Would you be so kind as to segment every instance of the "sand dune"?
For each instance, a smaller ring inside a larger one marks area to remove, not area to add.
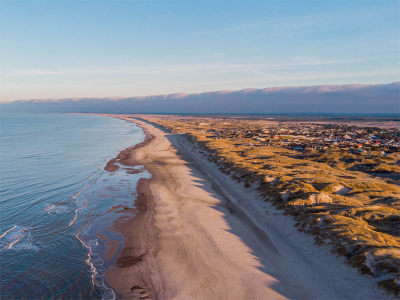
[[[313,245],[312,237],[298,232],[294,227],[294,221],[258,198],[255,192],[244,188],[221,173],[215,166],[201,157],[181,135],[167,133],[149,124],[135,120],[152,137],[143,146],[126,153],[123,161],[128,164],[142,164],[152,175],[152,179],[143,179],[138,188],[138,199],[136,203],[140,212],[138,216],[119,227],[124,234],[124,248],[121,253],[121,263],[107,272],[106,278],[119,295],[129,299],[147,298],[170,299],[376,299],[384,297],[382,292],[373,290],[377,279],[361,276],[356,270],[345,265],[324,248]]]

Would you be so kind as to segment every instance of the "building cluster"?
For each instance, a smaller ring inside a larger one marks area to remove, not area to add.
[[[244,145],[253,146],[267,146],[282,147],[299,151],[312,150],[324,150],[332,148],[336,148],[352,152],[377,151],[384,153],[400,152],[400,133],[398,129],[363,128],[352,126],[326,124],[278,123],[263,126],[242,126],[238,129],[233,126],[217,126],[204,132],[209,137],[218,139],[223,138],[252,139]]]

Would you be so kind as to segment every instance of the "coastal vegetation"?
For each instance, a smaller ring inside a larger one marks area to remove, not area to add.
[[[400,296],[400,286],[398,282],[400,271],[400,174],[399,130],[394,128],[389,129],[350,127],[344,124],[335,126],[324,124],[279,122],[262,118],[254,119],[239,117],[209,117],[141,115],[142,120],[156,124],[173,133],[184,135],[189,142],[207,159],[219,166],[220,170],[248,188],[256,189],[264,200],[272,203],[286,214],[294,217],[299,231],[314,235],[316,245],[329,247],[333,253],[346,258],[347,264],[357,268],[363,275],[381,278],[377,286],[397,296]]]

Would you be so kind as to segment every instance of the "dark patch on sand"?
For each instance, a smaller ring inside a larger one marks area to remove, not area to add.
[[[120,152],[116,157],[109,161],[104,169],[109,172],[114,172],[118,170],[120,168],[117,163],[118,163],[125,166],[135,166],[134,153],[136,149],[143,147],[147,145],[154,139],[153,135],[148,134],[145,132],[146,136],[144,140],[140,143],[132,147],[126,149]],[[141,172],[140,170],[136,170],[132,169],[133,170],[127,171],[127,173],[132,174],[136,174]]]
[[[143,256],[144,258],[145,254],[143,254],[139,256],[122,256],[118,257],[116,261],[116,265],[121,268],[125,268],[128,267],[133,266],[143,261]]]

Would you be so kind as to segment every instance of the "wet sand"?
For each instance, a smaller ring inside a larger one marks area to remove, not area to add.
[[[137,189],[137,213],[134,218],[113,225],[124,237],[124,246],[114,266],[106,272],[105,277],[119,297],[130,299],[329,299],[376,299],[385,298],[383,294],[375,289],[377,279],[363,276],[331,254],[327,248],[315,246],[312,237],[297,231],[294,220],[258,198],[256,191],[250,191],[221,173],[216,166],[205,160],[180,134],[171,134],[142,121],[125,118],[143,128],[147,137],[143,143],[122,152],[106,166],[110,172],[116,169],[115,161],[125,165],[143,165],[153,176],[149,179],[140,179]]]

